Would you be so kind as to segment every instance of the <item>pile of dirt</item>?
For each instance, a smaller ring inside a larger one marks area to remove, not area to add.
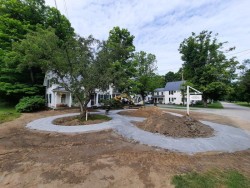
[[[111,120],[111,118],[99,119],[91,120],[91,116],[90,119],[87,121],[84,120],[86,119],[81,119],[80,116],[69,116],[71,117],[66,117],[55,119],[52,123],[56,125],[69,126],[73,126],[86,125],[97,124],[105,122]]]
[[[128,116],[139,117],[146,117],[146,118],[150,116],[152,114],[159,113],[159,109],[156,107],[144,107],[140,108],[138,110],[134,110],[122,111],[117,114]]]
[[[147,119],[143,122],[136,122],[135,125],[139,128],[149,132],[162,134],[166,136],[168,136],[180,138],[184,137],[185,138],[208,137],[209,137],[213,136],[214,130],[210,127],[206,125],[203,124],[192,117],[188,116],[184,116],[180,117],[173,115],[170,114],[158,109],[157,107],[151,107],[149,108],[143,108],[133,111],[126,111],[119,113],[122,115],[145,117],[147,117]]]

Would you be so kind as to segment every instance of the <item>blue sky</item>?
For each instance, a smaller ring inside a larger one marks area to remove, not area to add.
[[[181,67],[182,63],[178,49],[181,42],[186,38],[190,36],[192,32],[199,33],[203,30],[209,30],[219,34],[217,38],[222,42],[228,41],[223,50],[230,47],[235,46],[236,48],[234,52],[228,53],[228,57],[236,56],[241,63],[244,59],[250,59],[250,18],[249,14],[250,0],[176,0],[172,1],[168,0],[80,0],[56,0],[58,8],[70,21],[73,27],[77,33],[84,37],[91,35],[100,40],[106,40],[111,29],[115,26],[128,29],[135,38],[134,43],[137,51],[145,51],[156,55],[157,59],[158,73],[163,75],[170,71],[176,72]],[[50,6],[55,6],[54,0],[45,0],[46,4]]]

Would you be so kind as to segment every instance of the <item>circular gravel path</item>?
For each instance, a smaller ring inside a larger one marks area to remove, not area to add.
[[[103,123],[97,124],[78,126],[65,126],[55,125],[51,122],[55,119],[63,117],[78,115],[80,113],[74,113],[54,116],[38,119],[27,124],[27,128],[32,129],[44,131],[56,132],[65,133],[78,133],[99,131],[107,129],[112,129],[121,135],[129,139],[132,139],[146,145],[158,147],[174,151],[182,152],[186,153],[191,154],[202,152],[220,151],[225,152],[232,152],[249,149],[250,147],[250,133],[241,129],[230,126],[214,123],[206,121],[200,121],[204,124],[209,126],[213,128],[215,133],[214,136],[207,138],[179,138],[167,137],[163,135],[153,133],[142,130],[138,128],[131,123],[133,121],[142,121],[146,119],[144,118],[124,116],[117,114],[120,110],[110,111],[108,116],[112,118],[112,120]],[[94,112],[97,113],[104,114],[104,110],[100,112]]]

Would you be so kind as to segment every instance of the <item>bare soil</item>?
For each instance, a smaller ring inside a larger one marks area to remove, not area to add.
[[[13,121],[0,124],[0,187],[54,187],[114,187],[172,187],[171,182],[172,175],[180,174],[192,171],[203,172],[214,169],[223,170],[232,169],[237,170],[250,178],[250,150],[232,153],[207,153],[192,155],[192,156],[142,145],[122,137],[111,131],[105,131],[93,133],[79,134],[64,134],[32,131],[24,127],[30,121],[43,117],[62,114],[71,112],[73,111],[47,111],[28,114],[24,114],[19,118]],[[214,119],[220,121],[219,117],[213,115],[209,115],[209,119]],[[227,122],[223,116],[220,120]],[[203,114],[204,119],[207,114]]]
[[[154,108],[142,108],[138,110],[134,111],[123,111],[119,113],[122,115],[136,116],[143,117],[148,117],[145,121],[141,122],[135,122],[134,124],[139,128],[149,132],[162,134],[166,136],[181,138],[183,137],[188,138],[205,137],[209,137],[213,136],[213,134],[214,130],[210,127],[206,125],[203,124],[192,117],[188,116],[185,116],[181,117],[175,116],[158,109],[159,108],[152,107]]]
[[[55,119],[53,122],[53,124],[57,125],[68,126],[86,125],[89,125],[96,124],[109,121],[110,120],[103,120],[105,119],[99,120],[100,119],[96,120],[89,120],[87,121],[80,119],[80,116],[72,116],[70,117],[66,117]]]

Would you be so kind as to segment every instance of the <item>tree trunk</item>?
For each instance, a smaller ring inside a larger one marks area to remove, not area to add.
[[[207,99],[204,99],[203,101],[204,107],[207,107]]]
[[[32,68],[29,68],[31,81],[33,84],[35,82],[34,75]]]
[[[80,107],[81,112],[80,113],[80,118],[82,119],[86,119],[86,122],[88,120],[88,116],[89,116],[87,108],[88,102],[89,104],[90,99],[85,100],[85,102],[84,102],[79,98],[81,97],[76,97],[78,100]]]
[[[145,100],[144,102],[145,97],[144,94],[145,93],[141,94],[142,98],[142,105],[145,106]]]

